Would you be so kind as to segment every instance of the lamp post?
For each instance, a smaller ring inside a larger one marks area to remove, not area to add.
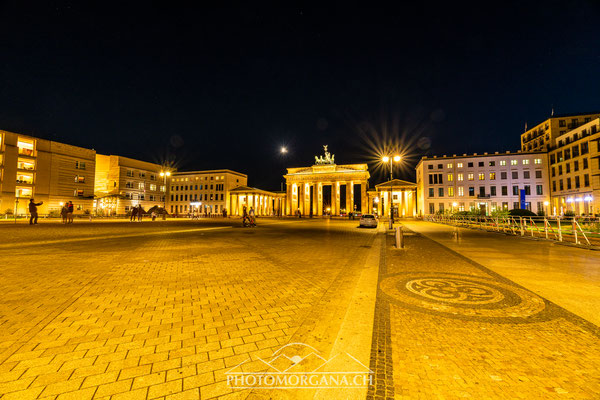
[[[548,207],[550,203],[548,202],[550,201],[544,201],[544,203],[543,203],[545,207],[545,216],[546,218],[549,217],[549,209]]]
[[[399,155],[392,156],[394,157],[384,156],[382,158],[382,162],[387,163],[389,162],[390,168],[390,206],[389,204],[390,212],[390,223],[389,225],[390,229],[393,229],[393,173],[393,162],[400,162],[401,160],[401,156]]]
[[[164,187],[163,196],[163,220],[166,219],[166,203],[167,183],[167,177],[171,176],[171,171],[161,171],[159,176],[163,177],[163,189]]]

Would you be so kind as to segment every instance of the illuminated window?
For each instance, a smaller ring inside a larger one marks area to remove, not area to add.
[[[518,161],[516,160],[511,160],[511,165],[517,165],[518,163]]]
[[[85,177],[83,176],[75,176],[75,180],[74,178],[75,183],[85,183]]]
[[[500,166],[505,166],[506,164],[506,160],[501,160],[500,162]]]
[[[143,190],[144,190],[144,184],[145,183],[141,182],[139,183],[138,184],[138,189]]]
[[[448,190],[448,195],[449,197],[453,197],[454,195],[454,189],[453,187],[449,187]]]
[[[74,190],[73,196],[76,197],[83,197],[84,193],[84,191],[82,190]]]
[[[32,189],[27,187],[17,187],[15,193],[17,198],[27,198],[32,197]]]
[[[458,174],[457,175],[457,180],[459,181],[463,181],[463,175],[464,174],[460,173]]]
[[[459,187],[458,186],[457,191],[458,196],[464,196],[464,189],[463,187]]]
[[[479,173],[478,175],[478,179],[481,180],[485,180],[485,174],[483,173]]]
[[[495,180],[495,176],[496,178],[495,172],[491,172],[490,175],[490,180]]]
[[[155,184],[150,184],[150,190],[152,191],[156,191],[157,185]]]
[[[34,155],[34,141],[32,140],[27,139],[19,138],[17,144],[18,149],[18,153],[23,155],[32,156]]]
[[[18,169],[29,170],[34,170],[35,168],[35,161],[27,159],[21,158],[18,159],[17,167]]]
[[[529,163],[529,159],[523,159],[522,162],[523,165],[528,165]]]
[[[463,163],[457,163],[457,168],[463,168]]]
[[[541,159],[537,158],[539,159],[534,159],[534,163],[536,164],[540,164],[542,163],[542,159]]]
[[[447,177],[447,181],[451,182],[452,180],[453,182],[453,174],[448,174]]]
[[[453,166],[453,164],[452,163],[448,163],[447,166],[447,168],[451,169]]]
[[[470,181],[474,180],[474,175],[473,173],[469,173],[468,176],[468,180]]]
[[[16,183],[25,184],[33,184],[33,176],[32,174],[18,173],[16,177]]]

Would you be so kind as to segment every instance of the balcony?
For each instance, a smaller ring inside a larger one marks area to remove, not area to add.
[[[32,149],[23,147],[19,147],[18,150],[18,154],[21,155],[32,157],[35,157],[35,151]]]

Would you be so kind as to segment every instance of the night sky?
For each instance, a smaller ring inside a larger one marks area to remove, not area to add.
[[[397,177],[414,180],[414,166],[422,155],[519,150],[519,136],[527,121],[530,126],[549,117],[553,107],[557,115],[600,110],[600,1],[497,2],[495,10],[483,1],[479,9],[439,8],[432,3],[395,9],[362,9],[348,7],[344,1],[328,7],[313,8],[297,1],[285,9],[247,7],[239,9],[189,8],[166,1],[163,5],[110,3],[1,1],[2,31],[0,35],[0,129],[22,133],[94,149],[101,154],[116,154],[159,163],[176,161],[179,170],[228,168],[249,174],[249,185],[278,191],[286,167],[311,165],[326,143],[338,163],[371,162],[372,185],[384,180],[381,168],[376,169],[377,152],[401,151],[405,157],[404,166],[395,172]],[[283,144],[290,150],[284,158],[278,152]]]

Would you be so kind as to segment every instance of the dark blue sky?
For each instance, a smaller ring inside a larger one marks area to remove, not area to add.
[[[401,177],[412,180],[413,168],[421,155],[517,150],[525,122],[531,125],[548,117],[553,107],[560,114],[600,110],[600,1],[500,2],[495,9],[482,2],[481,8],[440,8],[433,5],[369,9],[348,8],[345,2],[318,8],[300,5],[283,9],[214,9],[168,5],[102,3],[96,6],[86,2],[0,2],[3,27],[0,37],[0,128],[96,149],[99,153],[116,154],[157,162],[176,158],[180,169],[231,168],[248,174],[250,185],[277,190],[286,166],[310,165],[325,143],[340,163],[372,161],[375,148],[400,142],[407,158]],[[291,152],[285,158],[279,157],[278,148],[285,143]],[[372,185],[384,177],[373,167]]]

